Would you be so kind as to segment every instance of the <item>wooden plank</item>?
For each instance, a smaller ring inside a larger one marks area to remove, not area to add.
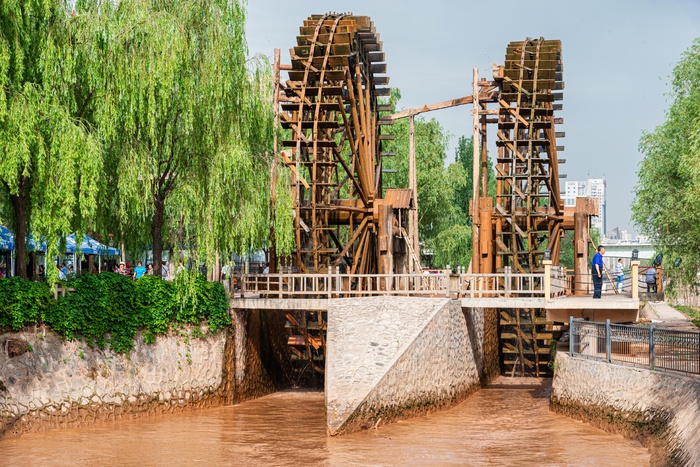
[[[300,182],[304,185],[306,189],[310,189],[310,185],[306,181],[301,175],[297,173],[295,162],[290,159],[289,155],[292,151],[282,151],[280,154],[283,159],[285,163],[295,175]]]
[[[352,34],[348,32],[336,32],[333,37],[332,43],[350,43],[352,40]],[[313,32],[310,34],[302,34],[297,37],[297,45],[305,45],[309,44],[314,40],[314,36]],[[326,33],[320,34],[316,37],[316,42],[320,44],[328,44],[330,40],[330,34]]]
[[[302,335],[293,335],[288,337],[287,345],[292,346],[305,346],[306,344],[306,340],[304,336]]]

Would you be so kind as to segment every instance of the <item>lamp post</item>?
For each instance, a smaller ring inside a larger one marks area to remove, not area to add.
[[[638,282],[639,272],[639,252],[637,249],[633,249],[631,259],[630,266],[631,270],[632,290],[632,299],[639,299],[639,286]]]

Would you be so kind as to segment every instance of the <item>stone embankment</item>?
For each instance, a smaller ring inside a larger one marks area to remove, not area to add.
[[[234,311],[232,328],[204,338],[193,337],[193,327],[187,327],[171,331],[168,336],[157,336],[155,343],[146,344],[141,336],[137,336],[134,349],[127,355],[93,348],[80,341],[64,341],[46,328],[38,327],[21,332],[0,334],[0,439],[48,429],[81,426],[103,420],[117,420],[190,410],[232,403],[267,394],[278,388],[280,373],[273,368],[274,349],[279,347],[279,333],[270,331],[279,330],[283,324],[255,312]]]
[[[651,465],[700,465],[700,377],[670,372],[653,371],[648,369],[572,357],[560,350],[556,358],[551,400],[552,410],[590,423],[609,432],[615,432],[640,441],[652,450]]]
[[[327,359],[326,368],[326,396],[327,428],[330,435],[349,433],[395,420],[402,419],[455,405],[479,388],[487,366],[484,360],[485,313],[480,309],[462,309],[459,301],[447,299],[395,297],[379,297],[330,301],[328,311]]]
[[[139,334],[134,349],[127,355],[93,348],[80,341],[64,341],[47,329],[38,327],[15,333],[0,334],[0,438],[50,429],[85,425],[99,421],[141,417],[235,403],[288,387],[293,378],[286,339],[284,314],[273,310],[269,312],[231,309],[232,326],[225,331],[203,338],[193,337],[205,333],[207,329],[179,328],[147,345]],[[336,300],[329,305],[326,368],[326,390],[328,429],[331,434],[345,433],[445,408],[458,403],[498,373],[497,310],[463,309],[459,301],[439,298],[380,297]]]

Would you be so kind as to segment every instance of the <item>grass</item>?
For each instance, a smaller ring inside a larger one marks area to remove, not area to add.
[[[692,307],[688,307],[683,305],[676,305],[674,308],[681,312],[685,315],[692,321],[694,325],[700,328],[700,310]]]

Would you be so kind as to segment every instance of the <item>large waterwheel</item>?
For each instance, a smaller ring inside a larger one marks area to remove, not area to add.
[[[381,174],[381,136],[378,97],[389,95],[389,88],[376,86],[388,83],[388,78],[377,76],[386,72],[381,42],[369,17],[340,14],[310,16],[300,28],[297,44],[291,51],[292,68],[284,91],[292,101],[282,105],[281,121],[283,128],[291,130],[291,138],[282,142],[289,150],[284,152],[285,161],[293,170],[296,248],[294,261],[300,272],[324,273],[331,267],[338,267],[349,273],[378,273],[378,200],[382,197]]]
[[[389,87],[376,87],[388,84],[388,77],[379,75],[386,73],[381,43],[370,18],[348,14],[329,14],[310,16],[300,28],[297,44],[291,51],[292,69],[284,86],[287,100],[282,106],[281,127],[290,130],[290,137],[282,142],[288,149],[282,153],[285,163],[292,169],[294,197],[296,248],[293,257],[298,270],[305,273],[326,273],[332,266],[348,273],[366,274],[387,273],[393,271],[392,239],[396,234],[393,228],[394,211],[408,208],[400,203],[382,199],[381,168],[381,142],[394,136],[381,135],[379,112],[384,109],[378,104],[377,97],[389,95]],[[313,381],[324,372],[326,319],[325,311],[299,311],[287,314],[287,327],[291,330],[288,342],[299,381]]]
[[[563,89],[562,47],[560,40],[528,39],[508,44],[500,86],[496,173],[497,183],[495,211],[496,223],[496,251],[503,266],[510,266],[515,273],[534,273],[543,271],[542,263],[547,250],[554,264],[558,263],[563,212],[559,185],[558,152],[564,148],[557,145],[557,137],[563,137],[564,133],[555,131],[556,118],[553,113],[561,108],[562,93],[556,91]],[[501,347],[501,367],[505,374],[524,376],[540,376],[549,374],[550,346],[553,335],[552,323],[547,323],[545,310],[532,308],[500,310],[499,332]]]
[[[554,112],[562,106],[554,102],[562,99],[562,94],[554,91],[563,88],[562,75],[561,41],[545,39],[511,42],[507,49],[499,102],[498,135],[498,155],[496,168],[497,188],[495,217],[500,221],[497,233],[497,254],[502,256],[502,265],[511,266],[516,273],[541,272],[545,250],[549,250],[555,265],[560,251],[560,236],[563,214],[559,185],[558,152]]]

